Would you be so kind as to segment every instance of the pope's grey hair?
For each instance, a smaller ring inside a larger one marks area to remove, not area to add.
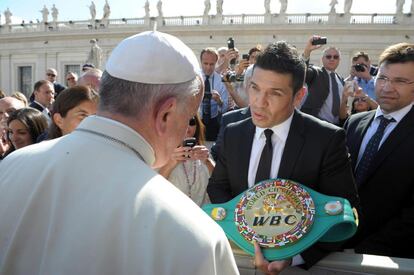
[[[99,110],[122,115],[128,117],[135,117],[148,111],[165,99],[174,97],[182,108],[186,108],[189,99],[199,93],[201,84],[200,79],[196,77],[192,80],[176,84],[149,84],[125,80],[114,77],[105,71],[102,76],[100,87],[100,93]]]

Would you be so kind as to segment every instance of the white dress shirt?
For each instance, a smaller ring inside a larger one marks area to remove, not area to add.
[[[273,130],[272,140],[273,152],[271,170],[271,178],[276,178],[278,174],[280,164],[283,152],[293,116],[293,112],[290,117],[280,124],[276,125],[269,129]],[[250,189],[255,183],[255,179],[262,151],[264,147],[266,142],[266,138],[264,132],[265,128],[256,127],[256,131],[254,136],[250,158],[249,164],[248,179],[248,185]]]
[[[332,91],[332,83],[330,75],[331,71],[326,70],[329,76],[329,91],[328,96],[322,106],[318,116],[322,119],[336,124],[339,123],[339,118],[338,116],[334,117],[332,113],[333,98]],[[336,81],[338,85],[338,89],[340,101],[341,102],[343,90],[343,85],[339,78],[338,79],[338,75],[335,74]]]

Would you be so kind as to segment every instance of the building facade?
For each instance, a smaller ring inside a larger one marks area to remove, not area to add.
[[[152,17],[97,20],[25,23],[15,25],[5,24],[0,26],[0,88],[8,94],[19,90],[27,95],[31,94],[35,81],[45,78],[45,70],[50,67],[56,68],[58,72],[57,82],[65,84],[65,73],[69,71],[80,72],[80,68],[86,61],[91,50],[91,40],[96,41],[102,50],[102,70],[111,51],[122,39],[139,32],[156,29],[179,37],[198,55],[204,47],[224,47],[228,38],[232,36],[241,55],[258,44],[265,46],[273,41],[285,40],[302,50],[311,35],[316,34],[328,37],[328,44],[340,48],[342,55],[342,60],[338,71],[344,76],[348,75],[352,55],[359,51],[367,52],[375,65],[380,53],[390,44],[414,41],[413,17],[409,14],[339,14],[332,11],[328,14],[275,14],[209,15],[178,17]],[[320,64],[321,52],[317,50],[312,53],[311,63]]]

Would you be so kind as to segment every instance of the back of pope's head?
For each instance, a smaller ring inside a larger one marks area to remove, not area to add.
[[[198,61],[192,50],[179,39],[171,35],[156,31],[147,31],[129,37],[120,42],[112,52],[106,64],[106,69],[102,77],[100,91],[101,98],[99,110],[122,115],[128,117],[137,116],[149,110],[161,100],[170,97],[175,97],[181,102],[185,102],[185,98],[200,93],[199,66]]]

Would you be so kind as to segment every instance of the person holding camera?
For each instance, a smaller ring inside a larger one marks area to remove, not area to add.
[[[167,164],[160,168],[159,173],[165,177],[199,206],[210,202],[206,190],[209,178],[213,170],[215,165],[214,161],[209,158],[209,150],[204,144],[204,132],[205,128],[199,116],[197,115],[189,120],[186,136],[186,138],[183,142],[182,146],[177,147],[172,154],[170,159]]]
[[[220,74],[223,74],[227,72],[230,68],[230,60],[235,60],[237,59],[239,54],[237,50],[238,49],[230,49],[226,47],[221,47],[217,50],[218,52],[218,62],[217,60],[215,71]]]
[[[337,125],[340,123],[339,118],[341,97],[344,85],[344,81],[342,77],[335,72],[339,65],[341,56],[340,51],[336,48],[331,46],[325,49],[322,54],[322,67],[320,67],[309,65],[309,61],[311,52],[322,47],[323,44],[326,44],[326,37],[315,35],[308,40],[303,53],[303,57],[307,66],[306,77],[305,81],[308,87],[308,94],[301,108],[301,111]]]
[[[221,75],[215,71],[217,60],[218,62],[218,54],[216,48],[206,48],[201,51],[200,55],[202,74],[204,83],[205,91],[201,106],[200,105],[202,121],[206,127],[206,144],[209,149],[216,139],[220,126],[221,114],[225,113],[228,109],[228,92],[224,84],[223,84]]]
[[[375,89],[374,84],[375,80],[371,72],[376,71],[376,68],[371,66],[371,62],[368,55],[364,52],[358,52],[353,56],[352,61],[351,73],[348,79],[355,79],[359,87],[361,87],[364,92],[373,100],[375,99]]]

